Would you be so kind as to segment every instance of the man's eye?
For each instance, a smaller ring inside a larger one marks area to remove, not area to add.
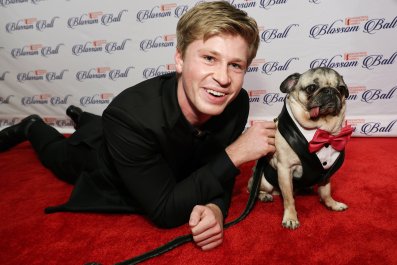
[[[234,71],[242,72],[246,70],[245,65],[243,64],[236,63],[232,63],[231,66],[233,70],[234,68]]]
[[[236,64],[235,63],[231,64],[232,67],[240,70],[242,69],[242,66],[240,64]]]
[[[210,56],[204,56],[204,59],[209,62],[213,62],[214,61],[214,57]]]

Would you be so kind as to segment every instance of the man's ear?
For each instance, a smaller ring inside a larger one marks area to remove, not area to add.
[[[281,83],[280,88],[281,92],[286,93],[290,93],[291,91],[297,83],[299,79],[300,75],[299,73],[295,73],[289,76]]]
[[[175,63],[176,72],[179,74],[183,73],[182,72],[183,64],[183,56],[181,52],[180,53],[179,49],[176,49],[176,52],[174,57]]]

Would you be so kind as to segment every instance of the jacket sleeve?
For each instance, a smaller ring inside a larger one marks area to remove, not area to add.
[[[181,181],[177,182],[172,169],[158,149],[157,137],[152,132],[146,131],[146,127],[131,115],[116,107],[110,107],[103,113],[103,122],[105,143],[115,166],[117,173],[132,199],[136,202],[146,215],[157,225],[161,227],[173,227],[181,225],[188,221],[192,208],[199,204],[203,205],[211,202],[217,204],[225,216],[229,205],[235,177],[241,172],[236,168],[227,155],[224,149],[213,156],[210,162],[202,166]],[[245,120],[243,126],[234,132],[231,138],[236,138],[242,131],[245,125]]]

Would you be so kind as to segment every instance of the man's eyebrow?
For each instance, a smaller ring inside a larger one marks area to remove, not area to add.
[[[221,54],[217,52],[216,51],[205,48],[204,48],[197,50],[201,53],[211,53],[211,54],[219,56]]]
[[[205,49],[206,48],[202,49],[199,49],[199,52],[209,53],[216,56],[220,56],[222,55],[218,52],[213,50]],[[241,58],[235,57],[237,58],[233,58],[229,61],[235,62],[238,62],[245,63],[248,61]]]

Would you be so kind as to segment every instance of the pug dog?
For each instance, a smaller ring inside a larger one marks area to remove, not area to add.
[[[317,186],[320,201],[327,207],[335,211],[342,211],[348,208],[346,204],[334,200],[331,195],[331,188],[330,177],[342,165],[344,158],[344,147],[354,129],[349,126],[342,128],[345,121],[346,99],[350,93],[341,75],[331,68],[319,67],[307,71],[302,74],[295,73],[287,77],[280,85],[280,90],[287,95],[284,102],[284,107],[276,121],[277,127],[275,138],[276,152],[268,158],[268,164],[263,171],[258,196],[259,200],[267,202],[274,200],[272,195],[281,193],[283,199],[284,211],[282,222],[282,226],[289,229],[295,229],[300,226],[294,200],[294,191],[301,190],[313,190],[314,186]],[[252,188],[252,176],[248,183],[248,190]]]

